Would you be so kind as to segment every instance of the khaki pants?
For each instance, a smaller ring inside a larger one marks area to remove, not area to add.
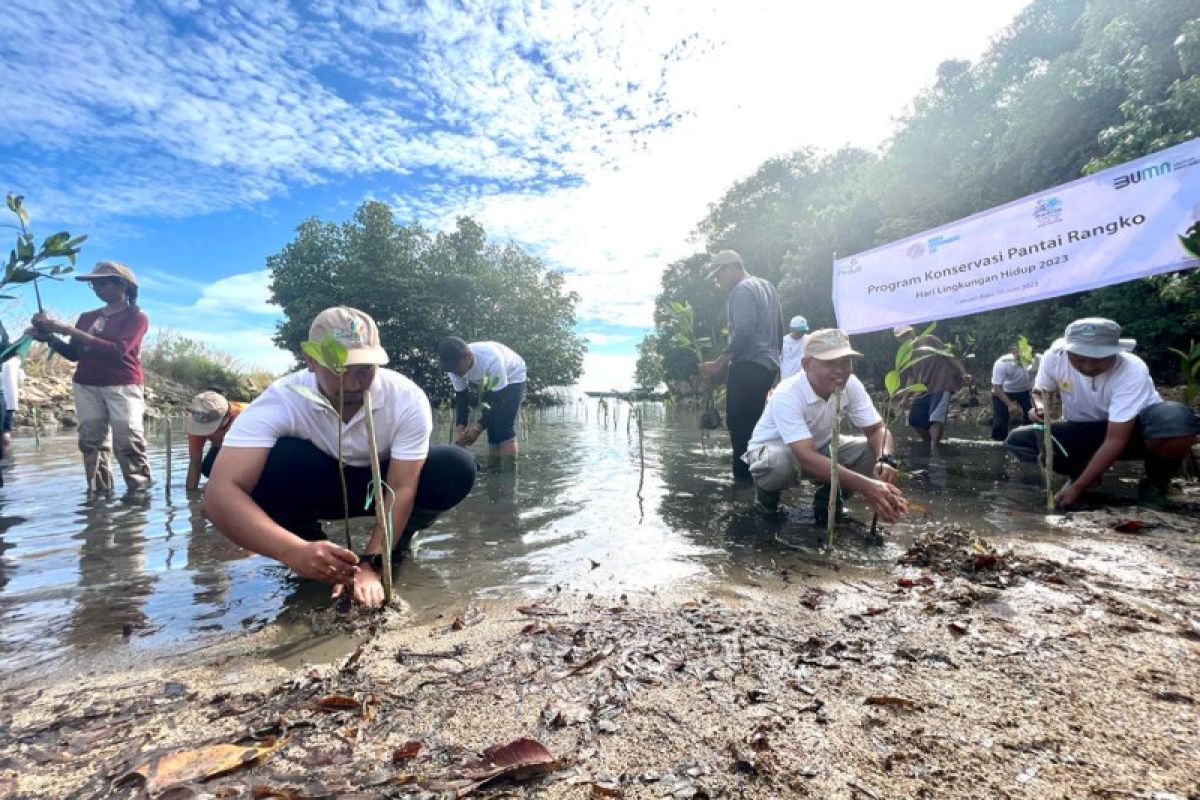
[[[151,484],[151,475],[146,453],[143,424],[145,405],[142,385],[108,386],[90,386],[74,383],[73,388],[78,424],[78,444],[83,457],[89,492],[110,492],[114,486],[110,464],[111,456],[115,454],[129,491],[143,489]]]
[[[756,486],[768,492],[779,492],[799,484],[802,473],[800,465],[788,446],[781,444],[772,444],[750,448],[744,457]],[[865,437],[848,437],[842,436],[838,450],[839,465],[863,475],[872,476],[876,457]],[[803,473],[803,477],[807,478],[817,484],[829,484],[829,475],[827,471],[822,475]],[[829,456],[829,444],[819,450],[824,455]],[[843,496],[849,496],[849,492],[843,489]]]

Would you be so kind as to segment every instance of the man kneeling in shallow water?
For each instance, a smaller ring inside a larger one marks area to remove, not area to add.
[[[398,532],[392,559],[406,551],[414,533],[427,527],[443,512],[457,505],[474,485],[476,464],[463,448],[431,445],[432,413],[426,394],[404,375],[380,367],[388,362],[374,321],[363,312],[344,306],[323,310],[310,325],[309,340],[319,341],[331,335],[349,351],[339,393],[339,376],[308,358],[306,369],[278,379],[235,419],[214,465],[204,498],[204,511],[218,530],[242,547],[283,562],[298,575],[334,584],[333,597],[340,596],[345,586],[352,585],[354,601],[370,607],[382,603],[383,530],[377,524],[360,554],[326,540],[319,521],[344,517],[338,462],[338,427],[342,427],[342,450],[350,516],[374,514],[364,508],[370,481],[370,448],[363,402],[370,395],[382,473],[393,494],[392,529]]]

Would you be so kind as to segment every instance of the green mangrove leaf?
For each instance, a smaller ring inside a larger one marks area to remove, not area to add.
[[[328,399],[318,392],[306,386],[297,384],[291,384],[287,387],[292,391],[327,408],[332,411],[336,411]]]
[[[900,373],[896,370],[892,370],[887,373],[885,377],[885,388],[889,396],[895,396],[900,387],[901,379]]]

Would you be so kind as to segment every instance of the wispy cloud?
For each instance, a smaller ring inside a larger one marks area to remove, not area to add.
[[[813,4],[755,0],[592,4],[569,0],[372,0],[365,2],[245,0],[205,3],[195,0],[10,0],[0,18],[0,56],[7,68],[0,89],[0,173],[10,187],[35,195],[42,217],[85,229],[137,223],[151,237],[155,218],[185,218],[238,208],[275,214],[270,204],[302,191],[353,184],[356,199],[365,180],[403,217],[441,226],[463,212],[477,215],[493,234],[529,246],[567,274],[571,287],[582,294],[581,321],[646,327],[663,265],[696,249],[689,233],[713,201],[766,157],[802,146],[879,145],[895,117],[944,57],[974,57],[1027,0],[973,4],[940,0],[903,4]],[[195,311],[268,315],[265,297],[250,291],[257,279],[239,275],[197,297]]]

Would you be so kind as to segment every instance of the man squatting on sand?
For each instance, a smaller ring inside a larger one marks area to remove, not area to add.
[[[335,598],[350,585],[355,602],[374,607],[382,602],[383,529],[376,524],[363,550],[359,554],[326,540],[319,520],[343,518],[343,508],[338,471],[338,427],[342,426],[342,447],[351,516],[375,513],[364,508],[372,473],[363,401],[369,392],[383,477],[393,494],[392,530],[401,532],[394,545],[393,560],[404,553],[416,532],[426,528],[442,513],[458,504],[471,490],[477,473],[474,458],[462,447],[430,445],[432,414],[426,394],[407,377],[382,367],[388,360],[375,323],[367,314],[352,308],[334,307],[321,312],[310,325],[309,340],[319,341],[331,335],[348,349],[341,404],[338,375],[307,357],[307,369],[280,378],[240,413],[225,438],[205,491],[204,510],[217,529],[241,547],[279,560],[301,576],[332,583]]]
[[[907,502],[897,486],[893,439],[860,380],[853,373],[853,358],[862,355],[852,349],[848,335],[840,329],[821,329],[809,335],[800,372],[781,382],[772,394],[752,434],[745,458],[756,487],[757,505],[763,513],[777,514],[781,491],[798,483],[802,475],[820,486],[814,499],[814,515],[818,524],[827,523],[831,463],[829,458],[834,418],[833,392],[842,392],[841,410],[862,433],[863,437],[843,437],[838,448],[839,481],[847,496],[858,491],[885,522],[895,522],[907,509]],[[837,506],[839,516],[843,513],[840,490]]]

